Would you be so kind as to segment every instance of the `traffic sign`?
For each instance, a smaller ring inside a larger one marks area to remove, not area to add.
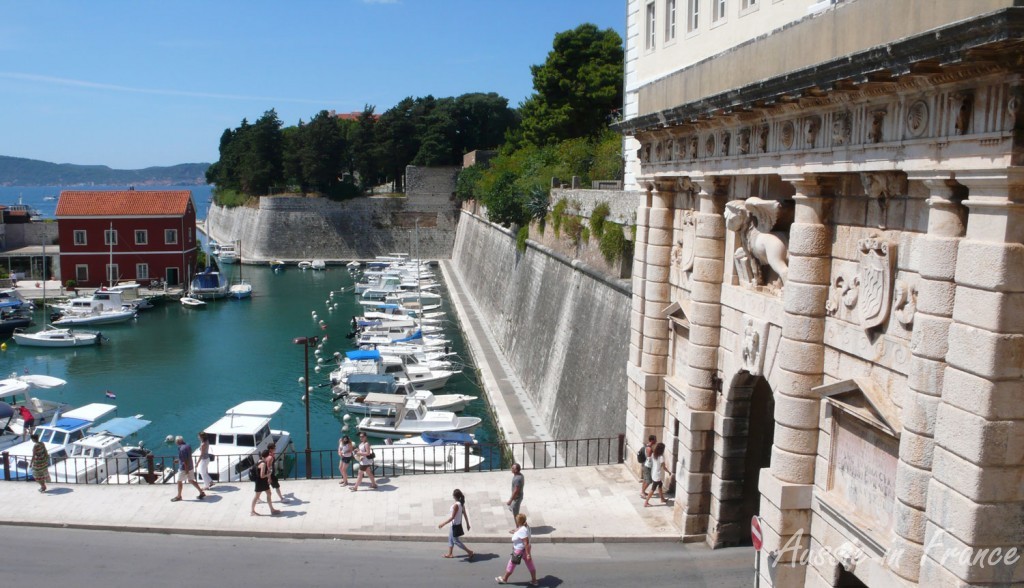
[[[763,544],[761,526],[761,521],[759,516],[756,515],[751,518],[751,536],[754,549],[758,552],[761,550]]]

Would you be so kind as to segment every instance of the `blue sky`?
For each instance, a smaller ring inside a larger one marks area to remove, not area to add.
[[[533,92],[529,66],[544,62],[555,34],[588,22],[625,34],[625,0],[494,0],[174,1],[55,1],[5,2],[0,20],[0,154],[64,163],[99,164],[125,169],[217,160],[217,145],[221,132],[274,107],[287,126],[325,109],[349,113],[371,103],[381,113],[406,96],[455,96],[470,92],[497,92],[515,106]]]

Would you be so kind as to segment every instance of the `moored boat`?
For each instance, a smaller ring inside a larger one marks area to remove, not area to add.
[[[130,474],[142,467],[144,458],[151,453],[140,445],[126,448],[122,441],[127,437],[134,434],[152,422],[141,419],[141,414],[133,417],[116,418],[88,429],[88,435],[74,442],[68,447],[66,457],[50,466],[51,480],[55,482],[72,483],[107,483],[111,477]]]
[[[55,328],[48,325],[41,331],[33,333],[26,332],[22,329],[15,329],[12,337],[18,345],[40,347],[76,347],[100,344],[103,339],[101,332],[85,331],[78,331],[68,328]]]
[[[382,416],[367,416],[359,421],[358,430],[374,437],[397,438],[435,431],[471,433],[481,422],[481,418],[469,416],[460,416],[448,411],[429,411],[422,400],[401,398],[395,399],[380,395],[384,398],[373,397],[371,401],[392,406],[394,414]]]
[[[211,425],[203,429],[210,437],[209,451],[211,458],[209,469],[212,482],[230,482],[247,481],[248,470],[258,458],[260,453],[272,442],[276,443],[277,452],[280,457],[292,451],[290,432],[270,429],[271,418],[280,410],[282,403],[271,401],[247,401],[229,409],[225,415]],[[285,460],[280,458],[277,462],[281,468],[285,467]],[[200,456],[197,448],[192,456],[196,459]]]

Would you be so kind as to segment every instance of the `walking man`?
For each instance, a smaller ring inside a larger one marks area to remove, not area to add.
[[[642,484],[641,497],[647,499],[648,488],[652,483],[652,460],[653,450],[657,442],[656,436],[652,434],[648,436],[648,441],[644,448],[644,452],[646,457],[642,467]]]
[[[182,500],[183,484],[187,481],[199,491],[198,499],[201,500],[206,496],[196,480],[194,465],[192,461],[192,449],[186,442],[182,436],[177,436],[176,441],[178,452],[178,469],[176,477],[177,489],[177,495],[170,501],[175,502]]]
[[[521,505],[523,499],[523,495],[525,479],[522,473],[520,464],[514,463],[511,468],[513,476],[512,481],[512,487],[510,499],[506,502],[513,515],[514,520],[519,514]],[[515,532],[513,530],[509,532]]]

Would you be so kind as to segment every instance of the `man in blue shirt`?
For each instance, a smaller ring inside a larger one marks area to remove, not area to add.
[[[171,499],[172,502],[182,501],[182,496],[183,484],[187,481],[193,485],[199,493],[198,500],[205,498],[205,494],[196,481],[192,459],[192,449],[186,442],[182,436],[177,436],[176,441],[178,452],[178,457],[176,461],[178,468],[176,476],[177,488],[177,496]]]

